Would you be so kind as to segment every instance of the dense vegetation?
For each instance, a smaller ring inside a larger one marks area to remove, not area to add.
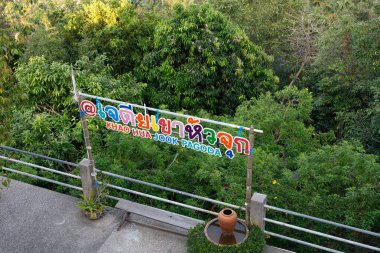
[[[71,93],[72,88],[70,76],[71,65],[75,70],[78,87],[81,91],[125,101],[147,105],[262,129],[264,134],[255,136],[253,191],[267,194],[270,204],[380,233],[380,32],[379,5],[369,0],[284,0],[132,1],[97,0],[93,1],[4,0],[0,5],[0,143],[6,145],[78,163],[85,155],[78,109]],[[107,130],[99,118],[87,118],[97,168],[244,206],[246,171],[246,156],[237,156],[233,160],[215,157]],[[380,244],[375,238],[269,211],[268,216],[297,225],[375,245]],[[112,183],[151,194],[217,211],[222,207],[154,189],[109,178]],[[268,225],[268,230],[349,252],[364,252],[361,248],[348,247],[336,242],[278,227]],[[199,218],[209,218],[192,211],[115,191],[114,195]],[[9,156],[75,173],[74,168],[6,151]],[[20,165],[3,162],[6,166],[62,181],[69,181],[64,177]],[[310,248],[267,237],[270,244],[302,252],[317,252]],[[13,178],[72,194],[77,192],[13,174]],[[70,183],[79,184],[74,178]]]
[[[207,239],[204,232],[205,228],[205,224],[201,223],[196,226],[189,231],[187,243],[188,250],[186,251],[189,253],[211,253],[209,252],[218,253],[262,253],[265,246],[265,236],[262,230],[258,227],[254,225],[249,227],[249,233],[245,241],[240,244],[231,246],[218,246]]]

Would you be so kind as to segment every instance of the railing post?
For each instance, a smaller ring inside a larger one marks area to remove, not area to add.
[[[260,229],[264,230],[265,228],[265,223],[264,219],[266,215],[266,212],[265,205],[267,201],[267,197],[265,194],[255,193],[254,193],[251,199],[251,205],[250,216],[251,224],[256,224]]]
[[[96,194],[96,180],[95,182],[94,177],[91,176],[91,165],[90,160],[85,158],[79,164],[80,170],[80,174],[83,191],[84,196],[87,196],[85,197],[90,198],[91,196]]]

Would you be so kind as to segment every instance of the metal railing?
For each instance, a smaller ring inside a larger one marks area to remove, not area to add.
[[[2,169],[7,171],[22,175],[37,179],[48,182],[63,186],[74,189],[78,190],[82,190],[82,188],[77,186],[75,186],[61,182],[54,180],[42,177],[28,173],[12,169],[2,166]]]
[[[282,239],[293,242],[310,247],[322,250],[327,252],[340,253],[344,253],[344,252],[336,250],[319,245],[307,242],[301,240],[286,236],[271,232],[264,230],[264,233],[270,236],[276,237]]]
[[[263,219],[267,222],[274,224],[304,232],[311,234],[316,235],[330,239],[331,239],[349,244],[368,249],[380,251],[380,248],[364,244],[349,240],[339,237],[323,233],[313,230],[304,228],[286,223],[266,218]]]
[[[283,222],[263,217],[263,221],[280,226],[315,235],[341,242],[358,247],[372,250],[380,253],[380,248],[339,237],[313,230],[293,225]],[[316,217],[300,213],[285,209],[272,206],[271,205],[263,204],[264,208],[280,212],[307,219],[330,225],[361,233],[369,235],[380,238],[380,233],[378,233],[358,228]],[[325,247],[307,242],[294,238],[264,230],[264,233],[271,236],[290,241],[307,246],[319,249],[324,251],[331,252],[343,252],[337,250]]]
[[[97,169],[96,168],[96,172],[102,173],[102,174],[117,178],[124,179],[124,180],[144,185],[148,186],[162,190],[168,191],[182,195],[194,198],[212,203],[237,209],[239,209],[245,211],[245,208],[243,207],[228,203],[201,196],[186,192],[162,186],[144,181],[135,179],[129,177],[123,176],[109,172]]]
[[[190,197],[205,201],[219,205],[226,206],[242,210],[246,209],[236,205],[189,193],[158,185],[105,171],[96,169],[97,172],[113,177],[163,190]],[[351,245],[380,252],[380,248],[373,246],[349,240],[317,231],[297,226],[267,218],[265,218],[265,210],[262,221],[300,231],[345,243]],[[311,220],[365,234],[380,238],[380,234],[378,233],[358,228],[327,220],[281,208],[262,203],[262,208],[276,211]],[[213,215],[217,215],[218,213],[198,207],[181,203],[141,192],[125,188],[111,184],[107,184],[107,187],[126,192],[136,195],[149,198],[197,211]],[[333,249],[276,233],[270,231],[264,230],[265,234],[282,239],[328,252],[343,252],[338,250]],[[0,155],[1,160],[7,161],[24,165],[77,179],[81,179],[79,176],[42,166],[19,160],[2,155]],[[82,187],[76,186],[24,172],[13,169],[3,166],[3,170],[41,180],[77,190],[82,191]],[[22,150],[5,146],[0,146],[0,149],[3,149],[49,160],[68,165],[73,167],[78,168],[78,164],[50,157]],[[108,198],[116,200],[123,200],[120,198],[108,195]]]
[[[324,219],[318,218],[313,216],[307,215],[289,210],[272,206],[270,205],[265,205],[265,208],[268,209],[277,211],[296,216],[304,218],[323,223],[327,224],[332,225],[350,230],[366,234],[380,238],[380,233],[376,233],[371,231],[366,230],[350,226],[335,222]]]
[[[0,145],[0,148],[3,149],[12,151],[24,154],[49,160],[64,164],[74,167],[79,167],[79,165],[78,164],[66,161],[39,154],[31,152],[18,149],[15,148],[2,145]]]
[[[178,194],[194,198],[212,203],[219,205],[226,206],[242,210],[246,208],[209,198],[178,190],[139,180],[128,177],[123,176],[102,170],[96,169],[97,172],[117,178],[124,179],[124,180],[148,186],[162,190],[169,191]],[[198,207],[170,200],[152,195],[137,191],[107,183],[107,187],[115,189],[129,193],[139,196],[145,197],[163,202],[182,207],[205,213],[217,216],[217,212],[215,212]],[[78,179],[81,177],[72,174],[37,165],[19,160],[4,156],[0,155],[0,159],[29,166],[35,168],[66,176]],[[59,163],[63,163],[75,167],[79,167],[79,165],[77,164],[46,156],[18,149],[5,146],[0,146],[1,148],[37,157],[54,161]],[[11,170],[6,167],[3,167],[4,170],[9,171]],[[22,172],[27,176],[32,175],[28,173]],[[11,172],[17,173],[14,169]],[[37,178],[42,180],[41,177]]]

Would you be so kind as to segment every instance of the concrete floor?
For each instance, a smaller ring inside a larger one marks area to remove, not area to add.
[[[163,253],[186,253],[186,245],[187,237],[183,235],[187,232],[173,226],[161,223],[132,213],[128,218],[129,221],[125,222],[119,231],[114,231],[102,246],[98,252],[99,253],[150,253],[154,252]],[[164,228],[174,232],[174,233],[153,228],[155,227]]]
[[[175,233],[167,232],[143,225],[156,222],[137,215],[129,216],[130,221],[123,223],[124,210],[111,208],[108,214],[100,220],[91,221],[84,217],[76,205],[78,199],[70,196],[20,182],[12,180],[10,188],[5,190],[1,190],[0,205],[0,253],[51,253],[55,252],[60,253],[88,253],[100,252],[104,253],[145,252],[186,252],[186,237]],[[122,223],[123,225],[120,230],[116,231]],[[136,223],[132,220],[139,221]]]

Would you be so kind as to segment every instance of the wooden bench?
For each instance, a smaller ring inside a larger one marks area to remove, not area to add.
[[[124,210],[128,212],[143,216],[151,219],[165,223],[188,230],[194,227],[198,224],[203,222],[203,221],[171,212],[163,210],[149,206],[126,200],[120,200],[115,207]]]

